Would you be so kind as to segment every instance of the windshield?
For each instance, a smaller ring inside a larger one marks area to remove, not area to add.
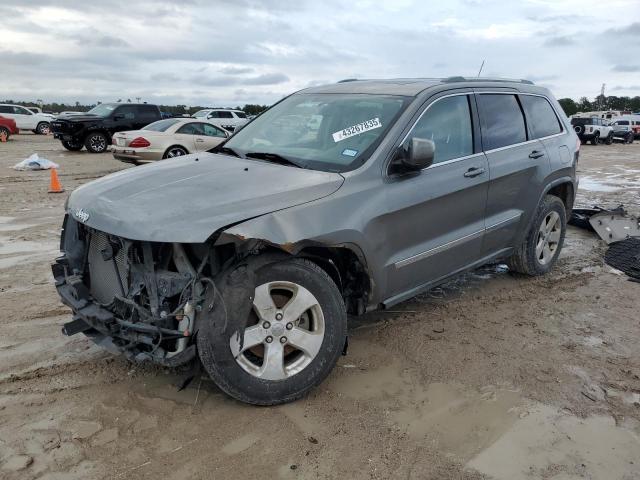
[[[102,117],[106,117],[111,114],[111,112],[115,109],[117,105],[109,104],[101,104],[96,106],[86,113],[91,114]]]
[[[206,117],[210,111],[211,110],[200,110],[193,114],[193,117],[198,118]]]
[[[166,131],[170,127],[174,125],[179,122],[179,120],[173,119],[166,119],[164,120],[156,121],[142,128],[143,130],[161,132]]]
[[[408,97],[359,94],[295,94],[272,107],[236,133],[224,146],[243,156],[255,154],[271,154],[280,156],[306,168],[328,171],[342,172],[356,168],[367,160],[399,115],[410,101]]]

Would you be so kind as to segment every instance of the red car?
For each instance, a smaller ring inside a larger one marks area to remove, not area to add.
[[[6,140],[8,140],[11,134],[19,134],[19,129],[17,128],[15,120],[7,118],[0,116],[0,133],[4,132],[6,135]]]

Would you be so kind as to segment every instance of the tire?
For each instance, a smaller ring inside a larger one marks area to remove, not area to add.
[[[50,124],[47,122],[41,122],[37,125],[35,133],[42,135],[47,135],[50,131]]]
[[[630,144],[632,144],[634,141],[634,137],[633,133],[629,133],[626,137],[625,139],[625,143]]]
[[[607,145],[611,145],[613,142],[613,132],[611,132],[606,138],[604,142]]]
[[[582,135],[584,133],[585,127],[582,125],[576,125],[575,127],[574,125],[574,130],[578,136]]]
[[[87,150],[91,153],[103,153],[107,150],[109,143],[107,136],[101,132],[93,132],[88,134],[85,140],[84,144]]]
[[[544,275],[552,269],[556,262],[563,245],[566,233],[567,222],[565,205],[560,198],[552,195],[546,195],[538,207],[530,229],[522,244],[516,249],[509,261],[509,266],[512,271],[532,276]],[[542,236],[544,227],[547,235],[549,252],[542,248],[542,253],[547,258],[541,258],[540,241],[547,242]],[[557,222],[550,226],[556,228],[549,228],[550,220]]]
[[[6,140],[8,141],[10,137],[10,132],[7,128],[3,127],[0,127],[0,134],[4,133],[6,136]]]
[[[595,132],[593,137],[591,140],[592,145],[598,145],[600,142],[600,136],[599,132]]]
[[[75,143],[63,140],[62,142],[61,142],[64,148],[70,151],[79,151],[85,146],[81,143]]]
[[[210,321],[199,329],[197,336],[198,350],[203,366],[220,389],[239,401],[256,405],[274,405],[290,402],[300,398],[326,378],[334,367],[344,348],[347,332],[347,318],[346,309],[339,289],[328,274],[316,264],[306,259],[296,258],[265,265],[256,271],[255,278],[257,287],[248,319],[229,319],[223,332],[215,333]],[[301,298],[300,302],[318,302],[300,314],[297,320],[287,317],[287,308],[292,305],[292,300],[286,298],[278,300],[273,292],[285,292],[292,284],[298,289],[291,298]],[[311,353],[307,354],[301,350],[295,351],[293,337],[306,341]],[[237,331],[244,332],[244,346],[239,346]],[[269,364],[261,361],[270,348],[272,352]],[[273,303],[263,301],[274,298]]]
[[[186,148],[183,147],[179,145],[176,145],[169,147],[165,152],[162,159],[173,158],[180,156],[186,155],[189,153]]]

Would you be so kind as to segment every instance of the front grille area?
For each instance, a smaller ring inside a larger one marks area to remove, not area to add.
[[[125,248],[120,248],[109,241],[109,236],[103,232],[91,231],[90,235],[88,255],[87,257],[90,285],[90,293],[94,299],[103,304],[107,304],[111,303],[116,295],[123,295],[122,288],[126,292],[128,288],[129,264]]]

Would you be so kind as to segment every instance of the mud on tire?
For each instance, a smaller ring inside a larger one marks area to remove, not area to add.
[[[533,276],[545,274],[551,270],[556,262],[563,245],[566,233],[567,219],[565,206],[561,199],[552,195],[546,195],[538,207],[530,228],[523,242],[515,251],[509,261],[509,266],[512,271],[523,274]],[[540,261],[536,249],[539,243],[543,223],[549,216],[553,216],[554,211],[559,218],[559,238],[550,258],[544,264]]]
[[[346,309],[340,291],[330,276],[316,264],[306,259],[296,258],[289,260],[269,263],[257,269],[255,273],[255,286],[281,282],[285,282],[303,287],[315,298],[322,311],[324,336],[318,351],[312,359],[303,369],[284,378],[276,380],[268,380],[248,372],[236,358],[243,354],[234,354],[229,343],[236,332],[244,332],[249,327],[251,315],[255,315],[255,302],[248,318],[234,318],[232,311],[227,314],[227,326],[221,331],[212,326],[211,322],[206,322],[199,330],[197,336],[198,353],[204,367],[218,387],[232,397],[242,402],[258,405],[274,405],[294,401],[322,382],[329,374],[335,365],[343,350],[347,332],[347,320]],[[264,325],[259,318],[257,326]],[[273,342],[277,342],[278,338],[274,335]]]

